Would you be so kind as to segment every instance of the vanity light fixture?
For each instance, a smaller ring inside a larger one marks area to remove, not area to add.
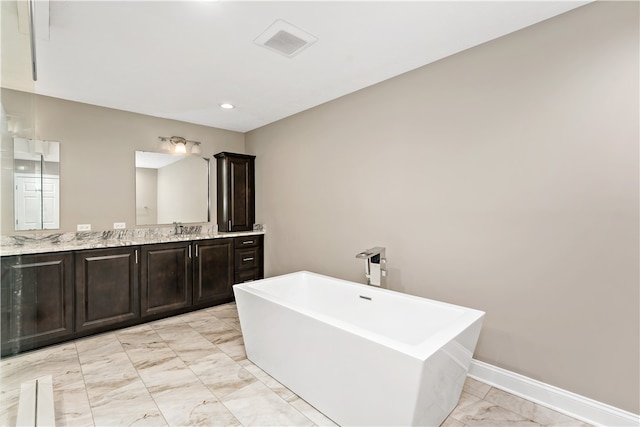
[[[185,138],[176,136],[168,137],[159,136],[159,140],[160,138],[159,149],[162,151],[167,151],[176,153],[181,154],[200,154],[201,152],[200,145],[201,143],[197,141],[186,140]]]
[[[159,149],[162,151],[170,151],[171,149],[171,145],[168,138],[159,137],[160,139]]]
[[[177,153],[186,153],[186,142],[184,141],[176,141],[175,144],[174,151]]]

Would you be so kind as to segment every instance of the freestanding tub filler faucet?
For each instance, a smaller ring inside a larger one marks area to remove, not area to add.
[[[387,273],[386,266],[386,262],[385,247],[375,247],[356,254],[356,258],[365,260],[365,275],[368,285],[378,286],[386,288],[386,277]]]

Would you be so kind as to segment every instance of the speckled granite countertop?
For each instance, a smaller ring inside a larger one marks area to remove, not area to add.
[[[260,224],[256,224],[253,231],[241,232],[217,232],[217,225],[208,225],[184,226],[182,234],[175,234],[174,226],[166,227],[97,231],[60,233],[41,233],[17,235],[0,236],[0,255],[4,256],[80,250],[88,249],[143,245],[148,244],[235,237],[251,235],[265,234],[264,227]]]

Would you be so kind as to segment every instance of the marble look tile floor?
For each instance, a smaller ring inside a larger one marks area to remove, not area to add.
[[[335,426],[333,422],[251,362],[246,358],[235,304],[231,303],[133,327],[86,338],[0,360],[0,426],[15,426],[20,384],[24,381],[49,374],[53,375],[56,422],[57,426]],[[501,426],[588,426],[583,423],[475,380],[468,378],[459,404],[443,424],[450,427]]]

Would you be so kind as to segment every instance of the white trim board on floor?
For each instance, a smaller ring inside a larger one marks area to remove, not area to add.
[[[623,410],[556,387],[492,365],[473,359],[469,371],[469,376],[497,388],[572,417],[594,425],[611,427],[640,426],[640,416]]]

